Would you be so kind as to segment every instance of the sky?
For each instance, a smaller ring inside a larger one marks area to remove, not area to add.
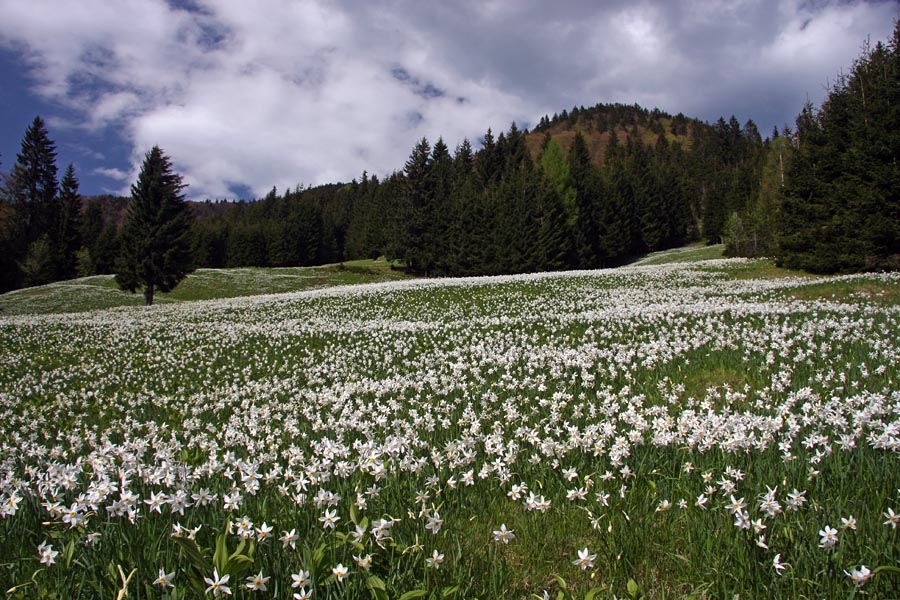
[[[254,198],[271,190],[358,179],[364,171],[381,176],[402,168],[415,143],[425,136],[432,143],[441,137],[452,149],[466,137],[476,146],[489,127],[497,134],[516,122],[520,128],[533,127],[542,116],[596,103],[634,103],[711,122],[735,115],[741,123],[753,118],[763,135],[794,121],[807,99],[818,106],[839,73],[849,71],[866,41],[887,40],[900,11],[899,0],[253,0],[0,0],[0,171],[12,168],[24,133],[37,114],[43,118],[58,149],[60,174],[72,162],[84,194],[128,194],[145,154],[156,144],[170,156],[192,199]]]

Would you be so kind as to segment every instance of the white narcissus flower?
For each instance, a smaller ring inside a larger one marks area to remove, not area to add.
[[[353,557],[359,567],[364,570],[368,571],[371,567],[372,561],[373,559],[371,554],[366,554],[365,556],[361,556],[353,555]]]
[[[593,563],[596,558],[597,554],[589,554],[589,550],[586,546],[584,549],[578,551],[578,559],[572,561],[575,566],[580,566],[583,571],[589,568],[593,568]]]
[[[444,561],[444,554],[439,553],[436,549],[435,551],[434,549],[432,557],[426,559],[426,566],[436,569],[440,569],[440,564]]]
[[[844,572],[849,576],[852,581],[857,587],[861,587],[868,582],[872,575],[871,571],[864,565],[862,565],[857,569],[851,569],[849,572],[845,570]]]
[[[323,523],[323,527],[326,529],[334,529],[336,524],[341,518],[336,514],[336,510],[332,510],[326,509],[324,515],[321,517],[319,517],[319,521]]]
[[[342,582],[349,572],[348,568],[344,566],[340,563],[331,569],[334,576],[335,576],[338,582]]]
[[[220,577],[216,569],[214,569],[213,577],[211,578],[204,577],[204,581],[208,586],[205,593],[208,594],[211,592],[217,597],[221,594],[232,595],[230,588],[226,585],[230,579],[230,575],[226,574]]]
[[[516,537],[513,531],[508,529],[505,524],[501,524],[501,528],[498,530],[494,530],[493,533],[495,541],[501,541],[505,544],[512,540]]]
[[[40,563],[49,566],[53,565],[55,563],[55,559],[58,554],[58,551],[53,550],[52,546],[45,541],[38,546],[38,552],[40,556]]]
[[[267,587],[266,584],[271,577],[264,577],[261,569],[258,574],[254,576],[250,576],[246,578],[246,586],[249,590],[254,591],[267,591]]]
[[[291,586],[293,588],[301,588],[306,586],[310,581],[310,575],[309,571],[305,571],[301,569],[298,574],[291,574],[292,581]]]
[[[173,581],[175,573],[173,572],[166,574],[164,568],[160,567],[157,578],[153,582],[154,585],[158,585],[164,587],[174,587]]]
[[[838,531],[830,526],[826,525],[824,529],[819,531],[821,538],[819,545],[820,548],[829,549],[835,546],[838,540]]]
[[[296,533],[296,529],[293,529],[289,532],[283,530],[283,535],[278,539],[283,543],[283,548],[287,548],[289,545],[292,550],[296,550],[296,542],[299,541],[299,537]]]
[[[783,570],[784,570],[790,565],[786,563],[781,563],[781,553],[775,555],[773,559],[773,566],[777,574],[781,575]]]
[[[439,532],[442,526],[443,522],[439,514],[436,510],[433,515],[429,516],[426,523],[425,528],[435,534]]]

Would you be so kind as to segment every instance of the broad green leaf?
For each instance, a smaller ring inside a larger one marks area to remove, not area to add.
[[[202,554],[195,541],[187,538],[180,537],[172,538],[185,552],[189,561],[200,571],[206,573],[211,573],[213,566],[209,562]]]
[[[384,582],[381,578],[376,575],[370,575],[367,579],[367,585],[370,589],[386,591],[386,586]]]

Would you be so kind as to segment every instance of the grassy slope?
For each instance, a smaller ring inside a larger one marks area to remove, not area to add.
[[[157,293],[154,301],[159,304],[299,291],[336,286],[379,282],[408,278],[402,271],[391,269],[391,264],[384,260],[358,260],[320,267],[200,269],[191,274],[172,293]],[[59,282],[14,291],[0,296],[0,315],[45,314],[89,311],[125,306],[140,306],[144,300],[141,294],[133,294],[119,290],[112,275],[101,275]],[[636,261],[635,265],[651,265],[678,262],[691,262],[721,258],[723,245],[704,247],[689,247],[653,253]]]
[[[383,282],[411,278],[401,270],[393,270],[386,260],[358,260],[318,267],[201,269],[193,273],[171,293],[156,295],[155,302],[160,304],[300,291],[336,286]],[[0,315],[47,314],[78,312],[126,306],[140,306],[144,300],[141,294],[132,294],[119,290],[111,274],[77,279],[18,290],[0,296]],[[769,279],[787,277],[810,277],[810,285],[793,290],[792,296],[799,300],[836,299],[855,294],[867,295],[881,304],[897,302],[896,290],[882,289],[876,284],[853,281],[825,282],[799,272],[778,268],[768,259],[730,266],[726,271],[736,279]],[[692,246],[652,253],[634,262],[633,266],[641,266],[697,262],[722,258],[723,245]]]
[[[317,267],[273,268],[200,269],[189,276],[172,293],[155,295],[155,303],[168,303],[297,291],[335,286],[378,282],[409,278],[401,271],[392,270],[386,261],[360,260]],[[14,291],[0,296],[0,315],[64,313],[103,309],[124,306],[136,306],[143,303],[142,294],[132,294],[119,290],[111,274],[66,281]]]
[[[695,262],[705,260],[718,259],[723,258],[724,245],[719,244],[710,246],[690,246],[651,253],[639,259],[633,264],[637,266],[648,265],[655,265],[686,262]]]

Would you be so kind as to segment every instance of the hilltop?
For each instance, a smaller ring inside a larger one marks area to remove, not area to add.
[[[580,106],[541,118],[537,126],[526,134],[526,144],[532,156],[536,159],[540,154],[548,136],[558,142],[567,152],[578,134],[582,135],[587,143],[592,161],[597,166],[603,166],[607,148],[613,136],[623,142],[630,137],[634,141],[639,141],[645,145],[655,145],[661,136],[669,143],[677,143],[690,150],[692,137],[700,133],[712,131],[712,127],[707,123],[680,113],[674,116],[659,109],[646,109],[637,104],[630,105],[599,103],[589,108]]]

